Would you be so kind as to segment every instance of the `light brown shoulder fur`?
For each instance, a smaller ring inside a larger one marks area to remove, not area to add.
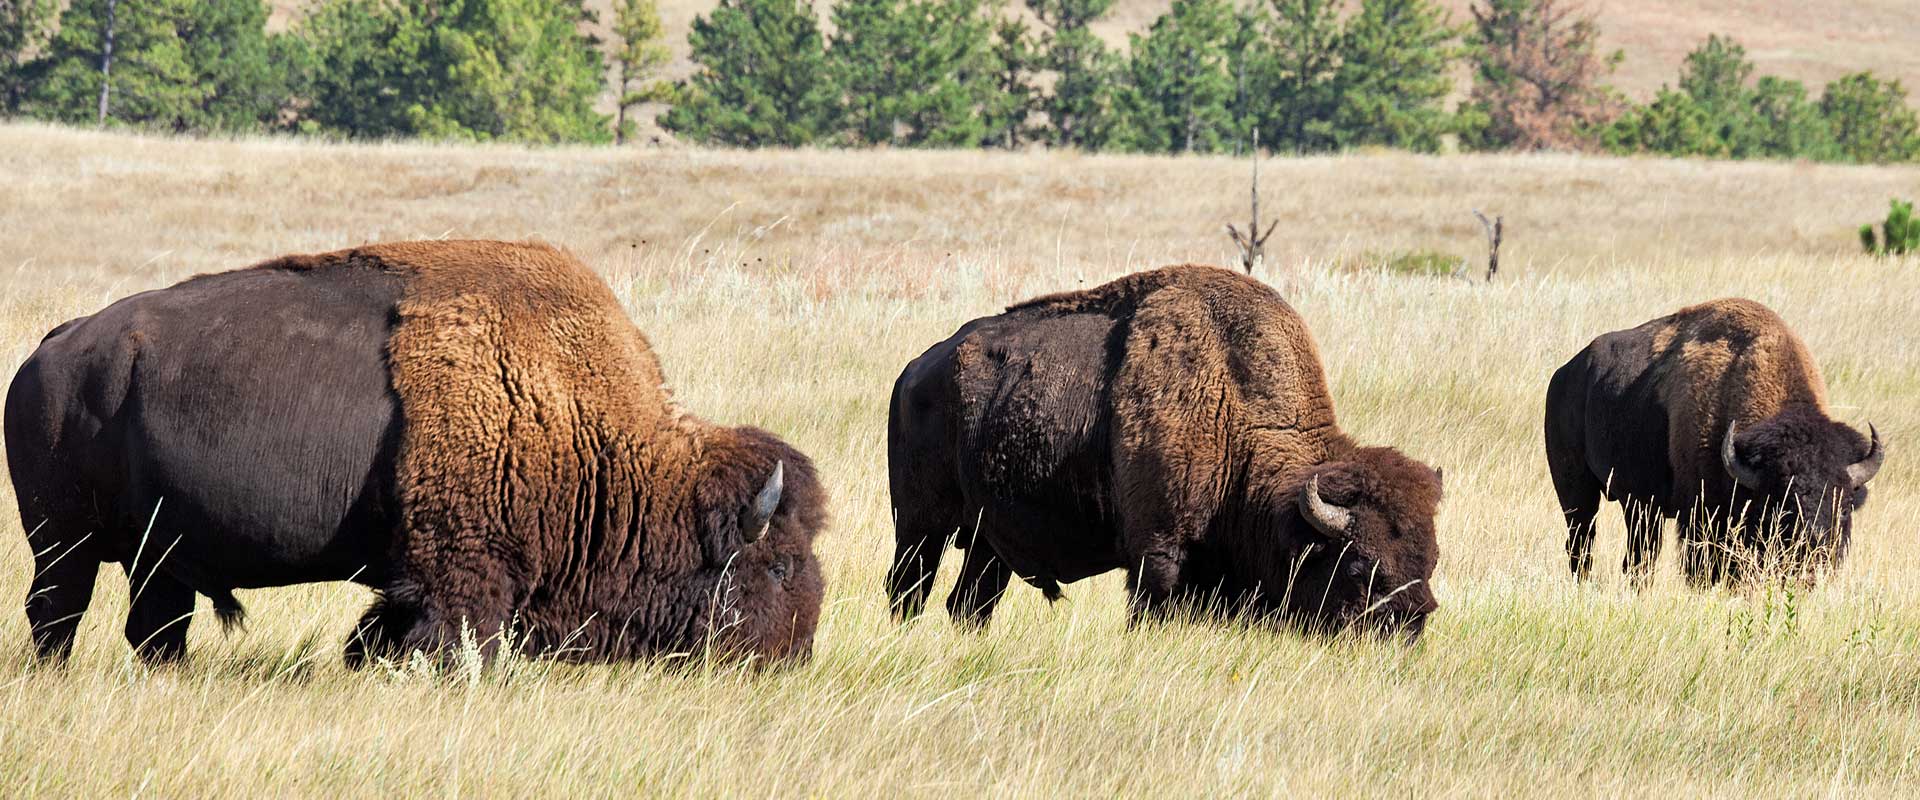
[[[1770,307],[1743,298],[1723,298],[1687,307],[1654,322],[1651,360],[1662,372],[1659,378],[1669,414],[1669,455],[1671,463],[1697,471],[1716,471],[1719,443],[1730,421],[1750,425],[1793,407],[1809,407],[1826,411],[1826,386],[1816,363],[1804,343]],[[1694,485],[1703,475],[1675,475],[1681,485]]]
[[[697,462],[707,426],[681,414],[664,387],[660,364],[607,285],[568,252],[544,244],[476,241],[433,241],[384,244],[266,262],[259,267],[292,269],[373,268],[406,273],[407,281],[388,351],[393,387],[401,402],[403,425],[396,475],[404,528],[399,559],[405,581],[433,588],[429,612],[443,619],[499,620],[526,604],[528,587],[581,586],[584,565],[668,575],[693,569],[701,557],[695,537],[647,533],[692,530],[693,520],[652,516],[681,514],[692,488],[686,466]]]
[[[1269,287],[1226,270],[1185,265],[1144,273],[1082,294],[1054,296],[1053,307],[1124,307],[1130,315],[1121,365],[1113,388],[1115,445],[1121,492],[1138,497],[1166,496],[1167,512],[1184,518],[1155,520],[1151,523],[1194,536],[1237,481],[1258,485],[1343,455],[1353,445],[1336,427],[1333,404],[1317,347],[1303,319]]]

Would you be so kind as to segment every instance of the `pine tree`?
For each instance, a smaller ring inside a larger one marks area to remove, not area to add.
[[[993,36],[989,54],[992,87],[982,107],[983,124],[986,130],[984,144],[1009,149],[1019,148],[1033,132],[1027,120],[1037,107],[1039,91],[1034,84],[1034,76],[1039,56],[1028,25],[1017,16],[996,14],[993,24]]]
[[[828,50],[828,60],[839,87],[845,92],[845,121],[855,143],[915,146],[976,145],[986,134],[986,125],[979,112],[992,90],[991,23],[980,12],[979,0],[844,0],[832,10],[836,30]]]
[[[1775,158],[1805,158],[1817,160],[1834,160],[1837,156],[1831,132],[1817,105],[1810,100],[1805,86],[1798,81],[1763,75],[1755,84],[1749,103],[1760,155]]]
[[[1603,58],[1597,50],[1598,26],[1576,0],[1477,0],[1471,9],[1474,19],[1474,84],[1469,97],[1469,112],[1486,123],[1472,143],[1485,148],[1546,149],[1580,149],[1590,145],[1598,132],[1618,114],[1618,100],[1600,83],[1621,59],[1619,52]]]
[[[499,139],[543,143],[607,140],[607,119],[592,109],[602,85],[602,62],[593,40],[580,31],[587,12],[578,0],[325,0],[302,25],[301,33],[314,64],[307,86],[311,106],[304,112],[311,127],[361,137],[408,136],[484,140]]]
[[[1340,98],[1336,82],[1343,43],[1339,16],[1340,0],[1272,0],[1273,16],[1270,58],[1267,64],[1265,87],[1269,105],[1262,126],[1262,141],[1276,148],[1303,150],[1324,150],[1339,144],[1331,129]]]
[[[0,0],[0,114],[9,115],[19,112],[40,64],[33,58],[50,38],[51,26],[59,11],[57,0]]]
[[[1452,117],[1442,105],[1454,86],[1449,70],[1462,51],[1458,42],[1465,31],[1452,25],[1445,11],[1430,0],[1362,0],[1358,13],[1348,20],[1342,31],[1341,60],[1333,80],[1338,92],[1332,130],[1337,146],[1382,145],[1430,152],[1438,149],[1441,135],[1452,128]]]
[[[1130,34],[1131,52],[1127,70],[1129,80],[1117,97],[1118,119],[1117,144],[1128,149],[1152,152],[1213,152],[1232,145],[1235,132],[1230,104],[1235,100],[1235,84],[1229,59],[1235,16],[1225,0],[1174,0],[1170,11],[1155,21],[1147,35]]]
[[[1899,80],[1881,81],[1869,71],[1845,76],[1828,84],[1820,103],[1821,114],[1826,119],[1838,157],[1857,163],[1891,163],[1920,159],[1920,125],[1916,125],[1916,113],[1906,102],[1906,92]]]
[[[1061,146],[1096,149],[1104,145],[1111,131],[1114,78],[1120,67],[1119,59],[1087,28],[1107,11],[1113,0],[1026,0],[1027,6],[1047,29],[1041,37],[1041,67],[1054,75],[1052,90],[1040,103],[1052,127],[1048,131],[1049,142]]]
[[[696,19],[689,39],[694,60],[702,69],[675,92],[682,101],[659,119],[664,127],[700,142],[745,147],[807,145],[834,132],[838,113],[838,94],[827,63],[824,43],[811,7],[802,0],[722,0],[710,15]]]
[[[61,17],[61,28],[47,48],[46,70],[34,93],[35,114],[69,122],[114,122],[183,131],[250,130],[270,123],[290,93],[284,66],[276,62],[264,28],[268,12],[261,0],[76,0]]]
[[[671,84],[658,79],[658,72],[671,60],[671,53],[663,42],[664,30],[655,0],[615,0],[613,30],[614,38],[607,55],[613,63],[617,112],[614,129],[616,143],[623,143],[633,135],[633,124],[628,116],[630,108],[644,103],[669,101],[672,97]]]

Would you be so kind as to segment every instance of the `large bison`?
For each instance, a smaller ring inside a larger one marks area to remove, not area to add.
[[[53,330],[16,374],[5,403],[5,449],[36,568],[25,608],[39,657],[65,658],[102,562],[117,562],[129,577],[133,597],[124,633],[143,659],[181,658],[196,594],[205,594],[225,622],[239,619],[233,589],[348,579],[380,591],[348,643],[347,662],[422,649],[440,652],[469,634],[492,650],[505,640],[528,652],[598,660],[687,651],[776,659],[809,653],[824,584],[811,544],[824,522],[825,496],[808,458],[764,430],[715,426],[684,413],[670,398],[654,353],[603,282],[568,253],[540,244],[446,241],[388,244],[277,260],[136,295]]]
[[[1273,290],[1249,278],[1213,267],[1186,265],[1139,273],[1093,289],[1043,297],[968,323],[907,365],[894,385],[887,441],[897,546],[886,584],[896,614],[904,619],[922,610],[943,551],[956,538],[966,555],[947,608],[958,623],[984,626],[1014,573],[1056,599],[1059,585],[1115,569],[1127,569],[1134,621],[1175,608],[1248,611],[1325,631],[1365,619],[1367,628],[1417,635],[1436,603],[1428,583],[1438,559],[1433,517],[1441,495],[1440,474],[1392,449],[1359,446],[1338,428],[1317,350],[1302,319]]]
[[[1852,511],[1865,502],[1866,484],[1880,468],[1886,452],[1875,431],[1870,439],[1829,417],[1823,377],[1803,343],[1772,310],[1751,300],[1724,299],[1693,306],[1633,328],[1601,335],[1552,375],[1546,398],[1545,451],[1568,531],[1567,549],[1571,571],[1580,578],[1590,575],[1595,516],[1604,497],[1622,503],[1630,533],[1622,570],[1643,584],[1657,560],[1664,518],[1677,518],[1685,573],[1693,582],[1707,584],[1738,579],[1758,564],[1811,574],[1842,559],[1849,543]]]

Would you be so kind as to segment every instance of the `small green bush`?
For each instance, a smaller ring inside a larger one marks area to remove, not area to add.
[[[1881,235],[1876,239],[1872,224],[1863,225],[1858,232],[1866,253],[1876,255],[1901,255],[1920,251],[1920,220],[1914,219],[1912,202],[1892,198],[1890,211],[1882,224]]]
[[[1465,261],[1458,256],[1435,250],[1423,249],[1414,251],[1370,252],[1345,259],[1341,266],[1350,271],[1368,271],[1379,269],[1395,275],[1438,277],[1451,277],[1462,273]]]

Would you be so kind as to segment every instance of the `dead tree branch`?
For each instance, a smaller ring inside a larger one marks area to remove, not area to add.
[[[1258,142],[1258,128],[1253,131],[1251,197],[1251,215],[1248,229],[1245,235],[1231,223],[1226,224],[1227,231],[1241,253],[1243,266],[1249,275],[1264,261],[1264,245],[1279,221],[1275,220],[1262,232],[1260,226],[1258,176],[1260,153]]]
[[[1491,282],[1497,273],[1499,266],[1499,251],[1503,237],[1504,217],[1497,217],[1491,220],[1478,209],[1474,209],[1473,214],[1481,223],[1485,229],[1489,246],[1488,267],[1486,281]]]

